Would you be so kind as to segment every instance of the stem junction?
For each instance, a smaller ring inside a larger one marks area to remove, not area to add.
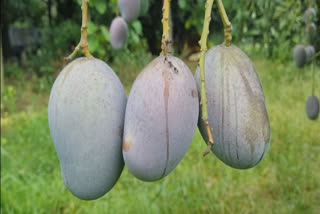
[[[222,2],[222,0],[217,0],[217,3],[219,11],[222,21],[224,25],[224,34],[225,40],[223,44],[228,47],[231,45],[232,36],[231,31],[232,33],[232,25],[228,18],[228,17],[225,10],[224,6]]]
[[[68,61],[69,61],[73,59],[77,54],[80,49],[82,49],[83,54],[87,57],[90,57],[91,55],[89,51],[88,43],[87,39],[88,17],[88,4],[89,0],[82,0],[82,8],[81,6],[82,12],[82,20],[81,33],[81,37],[80,41],[74,50],[69,56],[64,59]]]

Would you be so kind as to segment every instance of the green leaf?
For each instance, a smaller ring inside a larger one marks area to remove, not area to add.
[[[186,0],[179,0],[178,3],[179,8],[184,10],[185,8],[186,10],[187,5]]]
[[[55,68],[51,66],[41,66],[40,68],[40,72],[50,72],[48,73],[53,72],[55,71]]]
[[[88,5],[90,6],[88,7],[95,7],[96,2],[95,4],[96,1],[94,0],[90,0]]]
[[[104,56],[106,53],[105,49],[103,48],[98,48],[97,51],[100,56]]]
[[[188,19],[185,23],[185,27],[186,29],[190,29],[190,28],[192,24],[192,20],[190,19]]]
[[[95,7],[97,11],[101,14],[104,14],[106,12],[107,8],[107,1],[103,0],[96,0],[96,2]]]
[[[88,25],[88,34],[92,34],[96,32],[98,28],[97,25],[96,26],[93,22],[89,22]]]
[[[137,20],[133,22],[132,25],[133,28],[135,32],[139,35],[143,34],[142,33],[142,26],[140,22],[140,21]]]
[[[258,29],[253,29],[248,31],[248,35],[253,36],[257,36],[261,34],[260,30]]]
[[[97,51],[100,46],[99,40],[93,36],[89,37],[88,36],[89,50],[90,52],[94,52]]]
[[[134,43],[136,43],[136,44],[140,42],[140,38],[139,37],[135,32],[131,32],[131,34],[130,35]]]
[[[110,35],[106,27],[104,26],[100,26],[100,29],[103,36],[106,41],[109,42],[110,40]]]

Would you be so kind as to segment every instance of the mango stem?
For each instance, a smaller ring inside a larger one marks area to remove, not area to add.
[[[222,21],[224,25],[224,35],[225,39],[224,41],[224,45],[228,47],[231,45],[232,35],[232,25],[230,21],[229,20],[224,7],[222,0],[217,0],[218,10],[219,8],[219,13],[221,17]]]
[[[82,0],[82,7],[81,5],[82,13],[82,20],[81,33],[81,37],[80,41],[74,50],[69,56],[64,59],[68,61],[69,61],[73,59],[81,48],[84,55],[84,56],[88,57],[92,56],[91,55],[89,51],[89,47],[87,39],[88,17],[88,4],[89,0]]]
[[[212,7],[214,0],[207,0],[205,6],[205,13],[203,29],[201,37],[199,43],[201,47],[200,59],[199,63],[200,71],[201,96],[201,100],[200,103],[202,115],[202,119],[205,124],[208,137],[208,146],[206,150],[203,154],[204,156],[211,152],[210,151],[214,143],[212,132],[210,125],[208,121],[207,99],[206,94],[207,94],[206,90],[205,79],[205,69],[204,71],[205,63],[205,55],[207,51],[207,42],[209,31],[209,26],[211,19],[211,15]]]
[[[163,5],[162,11],[163,13],[163,17],[161,21],[163,25],[162,46],[161,44],[162,54],[165,56],[167,56],[168,52],[169,54],[171,50],[171,42],[173,41],[170,41],[169,34],[170,29],[169,25],[170,7],[170,1],[172,0],[164,0]]]

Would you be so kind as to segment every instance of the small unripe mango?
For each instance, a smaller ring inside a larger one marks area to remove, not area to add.
[[[118,5],[120,9],[121,16],[127,21],[131,21],[135,19],[139,16],[140,10],[140,0],[118,0]]]
[[[305,50],[305,46],[303,45],[296,45],[293,51],[293,56],[295,63],[298,68],[301,68],[306,64],[307,60],[307,55]]]
[[[113,19],[113,20],[110,27],[110,38],[111,44],[114,49],[119,49],[123,48],[128,37],[128,27],[126,21],[121,17],[117,17]]]
[[[305,24],[307,24],[313,21],[316,16],[316,12],[314,8],[309,8],[305,11],[304,16],[304,20]]]
[[[311,61],[315,53],[315,48],[311,45],[309,45],[305,47],[305,49],[307,61]]]
[[[308,97],[306,104],[306,113],[309,119],[314,120],[318,118],[319,112],[319,101],[317,97],[313,95],[312,95]]]

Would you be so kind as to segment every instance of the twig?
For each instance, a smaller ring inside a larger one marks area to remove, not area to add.
[[[64,59],[68,61],[69,61],[73,59],[77,54],[80,49],[82,49],[83,54],[87,57],[91,56],[89,50],[87,38],[87,32],[88,24],[87,26],[88,18],[88,4],[89,0],[82,0],[82,8],[81,6],[82,12],[82,19],[81,34],[81,38],[79,43],[74,50],[69,56]]]
[[[208,146],[206,150],[203,154],[204,156],[208,154],[213,146],[214,142],[212,135],[212,131],[210,125],[208,121],[207,98],[206,96],[205,75],[204,67],[205,65],[205,56],[207,49],[207,40],[209,32],[209,26],[211,19],[211,15],[212,7],[214,0],[207,0],[205,8],[206,8],[205,13],[203,29],[200,41],[199,42],[201,47],[201,51],[199,64],[200,70],[201,92],[201,100],[200,102],[202,115],[202,119],[205,124],[208,137]]]
[[[165,57],[171,50],[171,42],[169,37],[169,33],[170,29],[169,24],[170,6],[170,1],[172,0],[164,0],[162,11],[163,13],[163,17],[161,23],[162,21],[163,27],[162,43],[161,47],[162,51],[162,53]]]
[[[222,2],[222,0],[217,0],[217,3],[219,11],[222,21],[224,25],[224,34],[225,38],[224,45],[226,45],[228,48],[231,44],[232,36],[231,31],[232,33],[232,25],[228,18],[228,17],[225,10],[224,6]]]

